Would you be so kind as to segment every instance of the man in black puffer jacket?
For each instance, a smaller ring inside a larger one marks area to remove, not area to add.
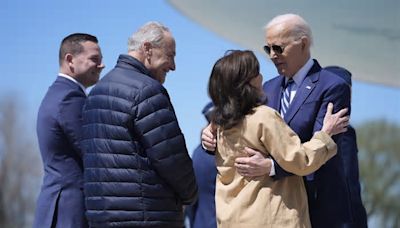
[[[149,22],[143,26],[128,39],[128,55],[120,55],[117,64],[91,91],[87,99],[83,112],[83,139],[82,144],[84,155],[84,187],[86,207],[86,216],[91,227],[183,227],[183,205],[192,203],[197,195],[197,188],[191,160],[186,149],[185,141],[177,121],[175,113],[166,90],[162,85],[168,71],[175,70],[175,41],[169,29],[157,22]]]

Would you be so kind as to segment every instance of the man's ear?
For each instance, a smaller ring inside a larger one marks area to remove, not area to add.
[[[69,53],[68,53],[64,56],[64,60],[68,66],[72,66],[73,62],[73,55]]]
[[[149,59],[151,57],[152,53],[152,44],[149,42],[144,42],[143,45],[145,55],[146,59]]]
[[[310,39],[309,41],[308,37],[304,36],[302,36],[301,40],[302,46],[302,50],[306,50],[309,49],[310,43]]]

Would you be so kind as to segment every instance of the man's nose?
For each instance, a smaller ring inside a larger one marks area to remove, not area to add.
[[[269,55],[270,56],[268,57],[272,59],[277,58],[277,56],[278,56],[276,52],[271,48]]]
[[[173,60],[172,60],[170,68],[170,70],[175,71],[176,67],[175,65],[175,61]]]

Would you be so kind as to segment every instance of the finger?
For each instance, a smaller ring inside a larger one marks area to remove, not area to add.
[[[214,143],[212,143],[205,141],[203,143],[204,146],[209,147],[214,147],[217,145]]]
[[[245,153],[246,153],[250,156],[252,156],[256,154],[258,152],[248,147],[245,147],[244,149]]]
[[[236,169],[241,172],[245,172],[248,173],[249,171],[249,167],[247,165],[243,164],[235,164]]]
[[[238,169],[242,169],[243,165],[243,164],[236,162],[235,161],[234,166]]]
[[[238,170],[243,173],[246,173],[248,175],[254,175],[255,171],[256,172],[258,171],[252,167],[245,164],[238,164],[237,170]]]
[[[246,157],[239,157],[235,159],[235,165],[236,163],[239,164],[247,164],[248,162],[248,158]]]
[[[345,116],[340,118],[339,117],[339,121],[345,122],[349,122],[350,118],[350,116]]]
[[[210,136],[203,133],[201,136],[202,141],[205,142],[206,142],[210,144],[214,144],[216,143],[216,139],[212,136],[210,138]]]
[[[247,172],[238,170],[236,171],[242,176],[246,177],[248,175]]]
[[[214,142],[214,138],[211,136],[210,138],[210,136],[205,134],[201,134],[201,140],[206,141],[211,143]]]
[[[350,123],[349,118],[340,118],[339,120],[338,118],[337,124],[343,127],[347,127],[349,124]]]
[[[237,164],[239,165],[235,166],[237,170],[240,170],[240,172],[248,172],[249,171],[249,167],[246,167],[248,166],[241,164]]]
[[[249,177],[254,177],[261,176],[259,174],[251,172],[245,172],[245,175],[242,176]]]
[[[348,128],[346,127],[342,128],[337,131],[337,134],[341,133],[346,132]]]
[[[214,134],[213,134],[208,130],[210,129],[204,129],[203,134],[202,132],[202,137],[205,136],[203,137],[208,138],[212,140],[213,138],[214,140]]]
[[[203,129],[203,133],[212,134],[212,125],[210,124],[208,125]]]
[[[330,101],[327,107],[327,114],[331,115],[333,110],[333,105]]]
[[[210,123],[208,127],[209,127],[210,131],[213,133],[215,133],[217,129],[217,126],[215,124],[211,123]]]
[[[338,112],[335,114],[339,117],[343,117],[348,111],[348,108],[344,108],[342,109]]]
[[[215,146],[216,142],[216,139],[215,138],[205,137],[203,141],[206,142],[208,142],[210,144],[214,144]]]
[[[210,151],[214,151],[216,149],[216,145],[215,144],[211,144],[207,142],[203,142],[203,146],[204,146],[206,150]]]

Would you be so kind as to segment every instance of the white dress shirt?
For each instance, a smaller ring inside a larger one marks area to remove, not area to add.
[[[314,62],[312,62],[314,61],[310,58],[303,67],[300,68],[298,72],[296,72],[292,78],[294,82],[292,86],[291,85],[290,98],[290,103],[292,102],[297,92],[297,90],[301,85],[308,73],[312,67]],[[285,84],[287,83],[289,79],[287,78],[285,78]]]
[[[300,71],[296,72],[292,78],[294,82],[292,86],[291,85],[290,95],[290,99],[289,103],[291,103],[293,100],[297,92],[297,90],[301,85],[308,73],[312,67],[314,63],[311,57],[299,70]],[[276,174],[275,167],[275,162],[272,160],[271,170],[269,174],[269,176],[273,176]],[[286,76],[285,79],[285,85],[289,80]]]

